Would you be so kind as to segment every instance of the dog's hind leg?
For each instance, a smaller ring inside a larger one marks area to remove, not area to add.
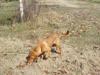
[[[56,53],[61,54],[61,48],[60,39],[58,37],[54,42],[54,44],[56,48]]]
[[[57,48],[56,53],[61,54],[61,49],[60,45],[57,45],[56,48],[56,50]]]
[[[48,59],[50,56],[51,52],[51,48],[48,48],[48,50],[44,52],[43,57],[43,59]]]

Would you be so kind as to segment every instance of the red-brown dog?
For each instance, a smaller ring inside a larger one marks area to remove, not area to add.
[[[69,33],[69,31],[60,33],[55,32],[50,34],[50,35],[43,39],[38,41],[35,47],[30,51],[28,56],[26,57],[27,61],[28,64],[32,64],[33,61],[37,60],[38,57],[42,55],[43,55],[43,59],[44,57],[45,59],[49,57],[50,55],[52,46],[55,46],[56,48],[56,53],[61,54],[61,49],[60,38],[65,35],[68,35]]]
[[[32,49],[29,53],[27,57],[26,56],[27,61],[26,65],[34,63],[32,62],[35,61],[36,61],[38,57],[44,56],[43,57],[44,59],[48,59],[46,58],[50,57],[51,49],[53,46],[56,47],[56,53],[61,54],[61,46],[60,41],[61,37],[69,34],[69,31],[60,33],[54,32],[50,34],[45,38],[38,41],[35,47],[33,48]]]

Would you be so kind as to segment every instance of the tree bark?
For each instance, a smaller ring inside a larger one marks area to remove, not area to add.
[[[24,17],[24,9],[23,4],[23,0],[19,0],[20,4],[20,14],[21,20],[23,23]]]

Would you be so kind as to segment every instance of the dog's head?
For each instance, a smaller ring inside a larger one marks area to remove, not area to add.
[[[31,56],[27,56],[26,59],[27,60],[26,64],[31,64],[34,60]]]

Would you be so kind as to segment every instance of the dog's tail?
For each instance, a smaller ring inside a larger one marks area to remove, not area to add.
[[[60,38],[65,36],[69,35],[70,32],[68,31],[64,32],[61,32],[60,34]]]
[[[69,31],[65,32],[62,32],[62,35],[68,35],[69,33]]]

